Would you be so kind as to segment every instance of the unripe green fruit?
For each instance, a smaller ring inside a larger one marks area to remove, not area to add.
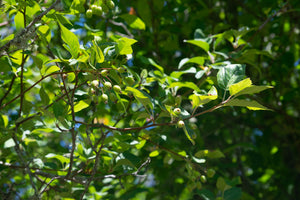
[[[101,75],[103,76],[107,76],[108,74],[108,70],[105,69],[101,71]]]
[[[109,11],[108,7],[104,4],[102,6],[102,11],[105,13],[109,12]]]
[[[97,12],[97,7],[99,6],[95,5],[92,5],[91,8],[93,14],[96,14]]]
[[[90,9],[89,8],[86,12],[86,14],[87,18],[91,18],[93,14],[92,10]]]
[[[93,80],[91,83],[91,85],[95,87],[99,87],[99,81],[97,80]]]
[[[177,122],[177,126],[180,128],[183,128],[185,126],[184,121],[180,120]]]
[[[125,68],[121,67],[118,67],[117,70],[119,73],[125,73],[126,72]]]
[[[106,104],[108,100],[108,96],[106,94],[102,94],[101,96],[101,100],[105,102]]]
[[[206,176],[202,175],[201,174],[200,179],[202,183],[206,183],[207,181]]]
[[[96,11],[96,13],[95,14],[99,16],[101,16],[103,14],[102,7],[101,6],[97,6]]]
[[[179,95],[175,97],[175,103],[178,107],[181,103],[182,99],[183,98]]]
[[[210,179],[211,178],[215,175],[215,170],[211,169],[208,169],[207,171],[207,175]]]
[[[105,88],[111,89],[112,88],[112,84],[110,82],[106,81],[104,84]]]
[[[114,84],[113,89],[116,93],[120,93],[121,91],[121,89],[119,85],[115,85]]]
[[[129,86],[132,86],[135,82],[134,78],[132,77],[127,77],[126,76],[125,81]]]
[[[115,6],[114,2],[112,0],[108,0],[106,3],[106,4],[109,9],[113,9]]]
[[[112,102],[116,102],[118,100],[116,95],[114,93],[110,93],[109,96],[109,97]]]
[[[91,89],[91,93],[94,94],[97,92],[92,88]]]
[[[181,114],[181,109],[180,108],[176,108],[172,111],[177,115]]]

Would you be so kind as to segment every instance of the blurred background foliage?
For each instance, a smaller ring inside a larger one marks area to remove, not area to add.
[[[68,17],[81,43],[86,45],[96,36],[107,41],[116,34],[135,39],[139,42],[133,46],[134,51],[133,56],[127,63],[134,71],[139,72],[143,69],[153,70],[150,58],[164,68],[164,73],[169,74],[177,70],[181,59],[204,55],[206,53],[183,40],[202,38],[232,30],[238,30],[244,27],[249,27],[239,44],[245,49],[241,51],[233,45],[240,38],[230,38],[226,41],[222,41],[216,48],[227,55],[230,62],[246,64],[246,73],[256,85],[271,85],[275,88],[251,97],[274,111],[250,111],[245,108],[227,107],[199,117],[194,122],[197,126],[197,145],[192,147],[180,129],[174,130],[174,127],[160,127],[153,130],[146,130],[147,134],[152,135],[151,141],[165,148],[180,152],[184,155],[184,151],[193,154],[200,149],[219,150],[225,154],[224,158],[208,160],[205,166],[215,169],[217,175],[202,184],[202,188],[194,185],[194,172],[189,170],[188,164],[180,159],[173,159],[167,154],[162,153],[158,156],[153,158],[149,168],[147,180],[140,180],[141,184],[137,184],[138,180],[131,177],[124,177],[123,183],[126,189],[122,190],[118,180],[110,181],[106,184],[94,183],[95,191],[103,190],[97,195],[112,199],[205,199],[214,199],[209,191],[219,195],[221,181],[216,177],[225,177],[227,185],[237,186],[243,190],[242,195],[232,195],[244,199],[298,199],[300,184],[300,141],[299,108],[300,96],[299,92],[300,48],[300,29],[299,25],[300,13],[300,4],[296,1],[274,0],[234,0],[230,1],[220,0],[134,0],[115,1],[116,8],[104,16],[95,16],[87,19],[83,13],[88,9],[88,1],[77,8],[72,1],[64,1],[60,8],[61,13],[70,14],[72,11],[74,15]],[[52,32],[50,47],[41,41],[38,45],[39,52],[47,54],[49,48],[62,48],[58,24],[50,21],[48,24]],[[1,39],[15,31],[9,25],[13,19],[5,12],[0,19],[1,29]],[[149,151],[164,150],[148,142],[148,147],[141,150],[139,158],[148,157]],[[55,139],[48,148],[57,148],[57,151],[65,151],[64,145],[56,145],[62,141]],[[130,16],[137,16],[143,21],[138,25],[130,27]],[[194,79],[194,74],[184,74],[181,81]],[[214,80],[208,79],[200,83],[204,88],[209,86]],[[137,157],[127,154],[132,162],[140,163]],[[14,97],[19,92],[17,88],[9,97]],[[50,2],[42,2],[44,6],[51,6]],[[179,90],[181,95],[186,95],[185,90]],[[7,76],[1,74],[0,78],[4,80]],[[10,113],[10,117],[17,118],[14,113]],[[76,195],[75,185],[73,185],[74,194]],[[168,142],[164,139],[164,135],[168,137]],[[65,22],[65,27],[72,26]],[[60,188],[61,194],[66,190]],[[72,4],[74,9],[68,10]],[[127,140],[120,136],[119,140]],[[1,46],[6,42],[1,41]],[[227,194],[228,199],[233,199]]]

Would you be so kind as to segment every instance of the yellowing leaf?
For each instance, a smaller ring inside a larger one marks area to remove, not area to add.
[[[245,79],[235,84],[229,86],[230,95],[232,96],[236,94],[242,90],[252,85],[252,80],[251,82],[250,78],[246,78],[248,79]]]

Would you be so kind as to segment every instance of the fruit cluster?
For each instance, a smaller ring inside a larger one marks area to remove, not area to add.
[[[99,80],[97,79],[91,81],[89,85],[91,86],[90,88],[91,94],[94,96],[93,101],[98,102],[97,94],[101,93],[100,100],[106,104],[107,104],[109,100],[114,103],[116,103],[120,98],[120,94],[124,95],[128,95],[126,92],[122,91],[122,90],[121,86],[117,84],[113,84],[112,80],[109,78],[113,78],[112,71],[110,70],[115,70],[113,74],[118,74],[119,78],[123,79],[125,85],[132,86],[136,83],[133,77],[128,73],[124,74],[127,70],[122,67],[120,67],[116,69],[102,69],[100,73]],[[122,81],[118,83],[122,85]]]
[[[111,0],[105,0],[101,1],[98,1],[99,5],[97,5],[95,1],[93,5],[90,5],[90,7],[86,12],[86,14],[87,18],[91,18],[93,15],[102,16],[103,13],[105,13],[109,12],[109,10],[114,8],[115,6],[114,2]]]

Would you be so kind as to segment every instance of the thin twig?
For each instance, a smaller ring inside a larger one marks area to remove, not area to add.
[[[20,40],[20,37],[29,33],[34,25],[39,21],[41,20],[44,15],[45,15],[57,5],[62,0],[56,0],[56,2],[55,2],[48,8],[39,15],[32,20],[27,27],[24,28],[16,37],[5,44],[1,47],[0,48],[0,58],[1,56],[3,51],[7,51],[11,45],[12,45],[16,43]]]

